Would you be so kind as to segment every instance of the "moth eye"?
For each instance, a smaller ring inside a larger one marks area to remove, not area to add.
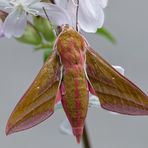
[[[60,33],[62,32],[62,27],[60,26],[57,27],[57,32]]]

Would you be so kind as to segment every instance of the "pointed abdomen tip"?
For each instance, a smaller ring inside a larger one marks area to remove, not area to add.
[[[78,144],[80,143],[82,135],[76,135],[76,139]]]
[[[83,127],[76,127],[78,128],[73,128],[73,133],[76,137],[77,143],[80,143],[82,135],[83,135]]]

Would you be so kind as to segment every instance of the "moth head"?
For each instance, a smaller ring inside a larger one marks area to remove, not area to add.
[[[74,28],[73,27],[68,25],[69,24],[64,24],[66,25],[58,26],[57,29],[57,33],[60,34],[69,30],[74,30]]]
[[[80,50],[84,51],[85,49],[86,42],[85,41],[84,37],[72,27],[68,25],[65,25],[61,26],[61,32],[58,37],[58,39],[56,43],[57,48],[59,52],[59,53],[70,52],[77,51],[79,53]]]

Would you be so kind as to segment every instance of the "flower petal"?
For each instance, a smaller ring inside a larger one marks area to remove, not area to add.
[[[123,75],[124,75],[124,69],[120,66],[111,66],[114,68],[120,73]]]
[[[100,4],[96,5],[97,4],[92,1],[89,1],[85,0],[85,2],[80,1],[79,17],[79,24],[82,29],[87,32],[91,32],[93,33],[97,31],[97,28],[101,28],[104,22],[104,13],[102,9],[99,5]]]
[[[61,6],[61,7],[66,9],[67,8],[67,4],[71,1],[73,0],[68,1],[66,0],[55,0],[55,2],[57,6]]]
[[[46,18],[47,18],[47,17],[43,9],[44,7],[50,20],[57,25],[70,24],[71,26],[72,22],[71,19],[69,15],[66,10],[65,10],[62,8],[55,5],[42,2],[38,2],[38,3],[33,4],[29,7],[39,11],[38,15],[42,16]]]
[[[17,9],[13,11],[6,17],[6,18],[4,22],[3,31],[4,31],[4,35],[8,38],[12,37],[12,36],[16,37],[20,37],[23,33],[24,32],[27,21],[27,19],[26,12],[22,10],[23,11],[21,11]]]
[[[92,33],[96,32],[97,28],[101,28],[104,22],[104,13],[102,9],[103,8],[107,5],[107,0],[95,0],[91,1],[87,0],[80,1],[79,10],[79,17],[78,19],[80,28],[85,31],[88,32],[92,32]],[[76,21],[76,4],[72,1],[74,0],[68,0],[70,1],[64,0],[57,0],[55,1],[57,5],[62,7],[67,10],[72,19],[72,23],[73,27],[75,27]]]
[[[69,135],[73,135],[72,129],[70,124],[67,118],[61,123],[59,128],[61,133],[64,134]]]
[[[90,93],[89,94],[89,107],[101,108],[100,107],[100,103],[98,97],[95,96]]]
[[[9,1],[7,0],[0,0],[0,8],[1,8],[9,6]]]
[[[23,0],[23,4],[24,2],[27,6],[28,5],[34,4],[41,1],[42,0]]]
[[[60,101],[55,105],[54,109],[55,111],[59,109],[63,109],[61,101]]]
[[[99,5],[103,8],[105,8],[107,6],[108,0],[98,0]]]
[[[64,8],[68,13],[71,19],[71,23],[72,22],[71,24],[75,29],[76,25],[76,5],[74,5],[73,0],[68,0],[70,1],[64,0],[60,1],[62,0],[55,0],[56,4],[60,7]]]

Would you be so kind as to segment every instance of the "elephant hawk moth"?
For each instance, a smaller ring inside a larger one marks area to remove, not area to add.
[[[147,95],[142,92],[139,88],[126,78],[118,72],[97,53],[91,48],[86,40],[80,33],[76,31],[71,27],[64,25],[56,41],[53,50],[48,59],[43,66],[35,79],[32,84],[27,91],[23,96],[16,106],[11,115],[8,121],[6,128],[6,135],[16,132],[28,129],[38,124],[48,118],[53,114],[55,106],[61,101],[65,112],[68,119],[71,125],[73,131],[74,137],[75,135],[78,143],[79,143],[83,133],[83,129],[85,120],[87,114],[89,99],[89,93],[90,93],[98,97],[102,108],[110,111],[115,112],[122,114],[133,115],[148,115],[148,99]]]

